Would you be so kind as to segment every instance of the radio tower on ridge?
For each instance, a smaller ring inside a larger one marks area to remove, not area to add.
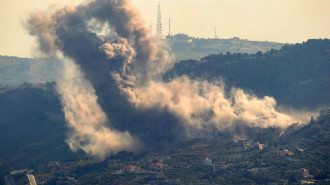
[[[217,30],[215,26],[215,32],[214,30],[215,38],[216,40],[218,38],[217,34]]]
[[[158,8],[157,23],[157,35],[162,35],[162,30],[161,15],[160,4],[158,0]]]
[[[169,17],[169,31],[168,36],[171,36],[171,19]]]

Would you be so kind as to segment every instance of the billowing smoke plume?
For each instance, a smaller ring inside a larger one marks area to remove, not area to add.
[[[38,40],[40,50],[47,55],[55,55],[56,48],[55,41],[54,25],[55,23],[53,19],[47,14],[43,13],[35,13],[29,20],[27,26],[31,35],[36,35]]]
[[[69,126],[72,130],[67,141],[73,150],[82,149],[88,153],[102,157],[123,150],[135,151],[137,146],[148,146],[144,148],[162,147],[187,137],[193,137],[195,133],[203,133],[210,130],[221,131],[236,125],[246,125],[258,127],[276,126],[285,127],[296,121],[288,115],[276,111],[276,101],[270,97],[260,99],[237,88],[232,88],[230,93],[226,93],[225,86],[220,80],[212,82],[201,80],[192,80],[187,77],[180,77],[167,82],[162,81],[162,74],[171,67],[171,62],[166,51],[149,35],[149,31],[137,10],[131,6],[127,0],[94,0],[88,4],[79,6],[75,8],[66,7],[57,11],[51,15],[40,13],[34,14],[28,22],[28,28],[31,35],[35,35],[38,39],[41,52],[54,57],[59,52],[76,63],[67,62],[64,74],[65,78],[59,81],[57,89],[61,96],[63,108]],[[66,75],[74,73],[74,78]],[[142,145],[136,144],[140,141]]]
[[[63,71],[62,77],[57,84],[57,90],[61,95],[61,99],[66,120],[72,130],[67,141],[71,149],[75,151],[81,149],[90,154],[103,158],[112,153],[116,153],[125,150],[136,151],[139,145],[138,141],[133,139],[131,135],[127,132],[118,132],[106,127],[105,125],[108,121],[107,117],[97,102],[97,97],[92,86],[83,76],[82,72],[80,72],[79,67],[69,60],[66,60]]]
[[[167,109],[173,114],[180,118],[182,123],[189,127],[193,127],[197,129],[201,129],[212,126],[220,130],[227,128],[237,123],[245,123],[251,126],[259,127],[276,126],[285,127],[293,123],[294,120],[289,116],[275,111],[276,103],[274,98],[265,96],[262,100],[251,95],[244,93],[243,90],[233,88],[227,98],[225,91],[224,84],[217,82],[212,83],[205,81],[191,80],[186,77],[181,77],[167,83],[153,81],[147,86],[137,88],[128,86],[121,88],[128,95],[129,99],[137,108],[150,109],[157,106],[163,109]]]

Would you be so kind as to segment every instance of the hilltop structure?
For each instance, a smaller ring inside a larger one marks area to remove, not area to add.
[[[208,38],[210,39],[192,37],[181,33],[172,35],[171,33],[166,36],[166,41],[168,45],[171,49],[170,48],[170,53],[174,55],[177,60],[181,60],[192,59],[198,60],[206,56],[213,54],[217,54],[222,53],[224,54],[228,52],[233,53],[246,53],[251,54],[256,53],[259,51],[264,52],[268,51],[272,49],[279,49],[285,44],[281,43],[271,42],[263,41],[265,42],[257,41],[250,41],[246,39],[242,39],[235,37],[228,39],[221,39],[217,38],[216,31],[215,29],[215,38]]]

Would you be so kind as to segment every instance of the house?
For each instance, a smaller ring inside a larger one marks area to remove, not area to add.
[[[155,162],[157,163],[152,163],[150,166],[151,169],[163,169],[168,167],[168,165],[163,163]]]

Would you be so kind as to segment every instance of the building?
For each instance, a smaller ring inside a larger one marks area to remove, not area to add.
[[[152,163],[150,166],[151,169],[163,169],[168,167],[168,165],[163,163],[155,162],[157,163]]]

